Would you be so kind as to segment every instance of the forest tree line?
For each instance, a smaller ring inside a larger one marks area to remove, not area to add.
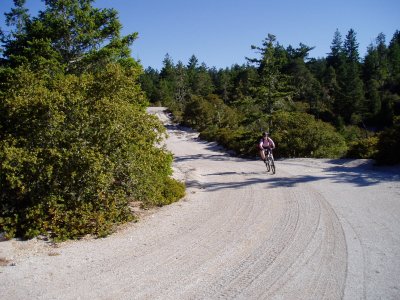
[[[195,55],[191,56],[186,65],[179,60],[176,64],[168,53],[165,57],[161,71],[148,67],[140,79],[142,87],[153,104],[167,106],[172,112],[178,122],[192,127],[200,131],[200,136],[206,139],[217,141],[240,155],[251,155],[255,153],[254,142],[263,130],[269,131],[278,145],[276,155],[284,157],[330,157],[373,158],[382,163],[399,163],[400,138],[400,32],[396,31],[388,44],[385,35],[379,34],[376,39],[368,48],[364,58],[360,57],[355,31],[351,28],[344,38],[338,30],[335,31],[331,46],[331,52],[324,58],[309,58],[309,52],[314,48],[301,43],[297,48],[291,46],[285,47],[279,43],[274,35],[270,34],[263,40],[261,46],[251,46],[255,53],[256,58],[247,58],[247,63],[242,65],[233,65],[224,69],[209,68],[204,62],[200,64]]]
[[[115,225],[136,219],[132,209],[132,203],[140,203],[145,207],[165,205],[180,199],[185,194],[184,185],[172,178],[172,154],[165,149],[157,146],[165,135],[165,128],[157,118],[146,113],[148,102],[137,80],[143,71],[142,66],[130,56],[130,46],[137,37],[136,33],[124,36],[120,33],[122,26],[114,9],[99,9],[92,6],[93,0],[77,0],[45,1],[45,8],[35,16],[30,16],[23,0],[14,0],[14,7],[6,15],[6,30],[0,30],[1,47],[0,74],[0,235],[10,238],[15,236],[29,238],[40,235],[59,240],[82,237],[87,234],[103,236],[113,231]]]

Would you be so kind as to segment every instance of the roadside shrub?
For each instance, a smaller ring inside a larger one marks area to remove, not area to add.
[[[184,198],[185,194],[185,186],[183,183],[176,180],[172,178],[167,177],[165,181],[163,190],[162,191],[162,196],[161,201],[156,205],[160,206],[170,204],[174,202],[178,199]]]
[[[281,111],[273,114],[271,120],[271,131],[272,137],[277,145],[275,153],[276,157],[301,157],[324,158],[335,158],[342,157],[345,153],[347,149],[346,144],[343,137],[337,132],[333,126],[320,120],[316,120],[313,116],[305,113],[297,112],[285,112]]]
[[[191,101],[185,106],[183,114],[183,123],[197,130],[202,131],[218,128],[224,128],[232,130],[237,128],[239,123],[242,118],[237,112],[237,111],[226,105],[221,98],[213,94],[211,94],[205,97],[197,96],[193,96]]]
[[[399,157],[400,149],[400,117],[395,117],[393,127],[386,129],[379,134],[378,152],[376,156],[376,159],[379,164],[386,164],[391,165],[400,163],[400,155]]]
[[[213,127],[201,132],[199,136],[202,139],[210,141],[215,141],[229,150],[233,150],[236,154],[244,156],[255,156],[255,143],[256,137],[252,134],[240,127],[236,129],[224,128],[217,128]]]
[[[109,233],[115,224],[131,220],[132,216],[127,203],[133,199],[141,201],[147,205],[172,202],[183,194],[178,192],[162,193],[170,189],[175,190],[176,183],[170,179],[172,156],[167,150],[154,147],[166,131],[157,118],[146,113],[147,102],[137,82],[141,69],[138,65],[124,68],[117,64],[111,64],[96,73],[78,76],[58,74],[39,74],[22,67],[2,77],[8,78],[1,87],[0,105],[0,230],[9,236],[20,236],[28,238],[41,234],[50,235],[57,239],[76,238],[88,234],[103,236]]]
[[[361,139],[354,141],[349,144],[349,148],[346,156],[349,158],[374,159],[378,151],[377,147],[379,142],[378,137],[375,136]]]
[[[357,126],[353,125],[349,125],[347,126],[343,126],[341,127],[339,132],[345,139],[347,143],[351,143],[356,142],[366,137],[366,131]]]

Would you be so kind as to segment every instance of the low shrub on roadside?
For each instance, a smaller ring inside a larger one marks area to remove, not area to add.
[[[376,159],[379,164],[396,164],[400,163],[400,116],[399,116],[394,119],[394,124],[392,128],[389,128],[380,133],[379,137],[379,141],[377,147],[378,151],[376,155]]]
[[[375,158],[378,151],[378,145],[379,141],[378,137],[374,136],[366,138],[365,138],[354,141],[349,144],[349,148],[346,156],[349,158],[372,159]]]
[[[78,76],[61,74],[39,74],[22,67],[2,76],[6,80],[1,87],[0,104],[0,232],[5,232],[7,237],[17,236],[29,238],[42,234],[49,235],[58,240],[80,237],[87,234],[103,236],[109,233],[115,224],[129,221],[133,218],[128,203],[133,198],[150,206],[171,203],[183,195],[183,187],[170,178],[172,155],[166,150],[155,147],[166,130],[156,117],[145,113],[147,102],[137,82],[141,70],[140,66],[125,68],[117,64],[110,64],[104,69]]]

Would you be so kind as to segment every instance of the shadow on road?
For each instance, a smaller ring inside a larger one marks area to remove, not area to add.
[[[276,162],[277,166],[277,174],[273,175],[265,171],[244,173],[229,170],[206,174],[212,176],[230,176],[239,175],[245,178],[244,180],[229,182],[208,182],[203,184],[198,182],[187,182],[187,186],[200,186],[209,190],[213,191],[221,189],[234,189],[243,186],[264,183],[265,185],[260,188],[291,187],[322,180],[329,180],[333,183],[347,184],[359,187],[363,187],[375,185],[384,182],[396,182],[400,181],[400,166],[390,167],[376,167],[371,161],[365,160],[338,159],[326,160],[311,160],[298,161],[294,159],[294,164],[299,168],[295,168],[289,173],[285,172],[280,172],[279,160]],[[195,137],[196,142],[206,145],[206,149],[215,151],[218,154],[197,154],[181,156],[175,156],[174,161],[178,163],[182,162],[200,160],[222,161],[242,163],[253,162],[255,161],[236,157],[231,153],[229,153],[222,147],[213,142],[208,142]],[[193,129],[179,125],[166,125],[168,130],[180,131],[183,134],[194,133]],[[282,159],[282,166],[291,164],[290,160]],[[318,175],[308,174],[306,173],[318,173]],[[299,170],[296,174],[293,170]],[[252,175],[255,175],[250,178],[246,178]]]
[[[277,174],[273,175],[265,171],[241,172],[229,171],[229,170],[203,174],[206,176],[227,176],[231,177],[237,175],[239,180],[232,180],[228,182],[217,181],[213,182],[208,180],[206,183],[192,182],[187,182],[187,186],[200,186],[208,191],[214,191],[224,189],[236,189],[245,186],[258,184],[260,189],[264,189],[288,187],[293,187],[322,180],[329,180],[333,184],[337,183],[360,187],[372,186],[384,182],[396,182],[400,181],[399,168],[394,168],[386,169],[374,166],[370,163],[353,165],[349,164],[349,160],[334,160],[326,161],[325,167],[319,166],[311,166],[305,162],[303,169],[307,171],[318,172],[318,175],[297,173],[293,173],[294,168],[290,173],[282,171],[279,175],[279,159],[277,162]],[[225,161],[242,163],[253,162],[254,161],[231,157],[223,153],[216,155],[194,155],[178,157],[175,158],[176,162],[203,159],[217,161]],[[283,159],[282,166],[284,168],[285,161]],[[301,170],[302,166],[296,169]]]
[[[243,159],[233,157],[226,153],[223,153],[219,154],[197,154],[181,156],[175,156],[174,159],[175,162],[191,161],[198,160],[208,160],[219,161],[223,161],[236,162],[243,161]]]

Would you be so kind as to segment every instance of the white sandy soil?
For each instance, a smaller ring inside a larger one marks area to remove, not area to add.
[[[54,245],[48,242],[36,239],[25,241],[12,240],[0,242],[0,299],[400,299],[400,167],[378,168],[367,160],[287,159],[276,161],[277,171],[275,175],[269,174],[261,161],[256,159],[242,159],[231,156],[214,144],[199,140],[195,132],[171,124],[162,108],[153,108],[151,112],[158,115],[165,123],[170,133],[166,145],[174,154],[175,177],[186,182],[188,195],[181,201],[160,209],[150,211],[137,223],[129,224],[103,240],[89,238]]]

